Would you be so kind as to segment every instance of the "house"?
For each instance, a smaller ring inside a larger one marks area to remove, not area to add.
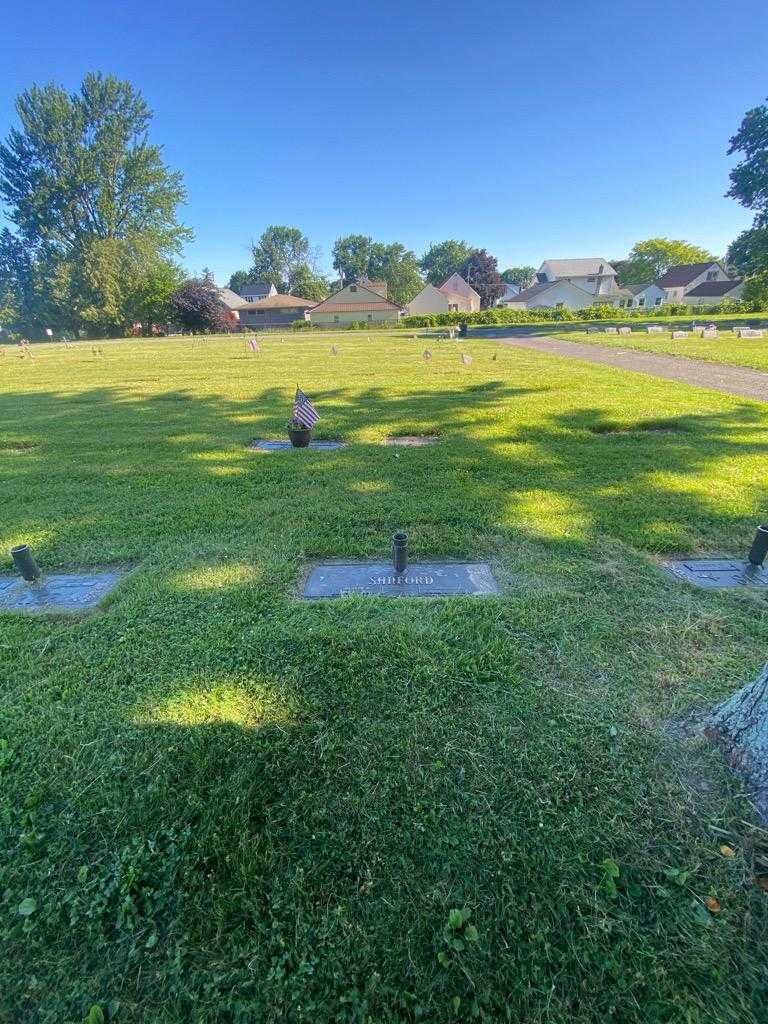
[[[687,303],[687,295],[700,284],[721,281],[729,281],[729,276],[718,261],[708,261],[699,263],[676,265],[670,268],[655,282],[665,292],[664,303]]]
[[[276,293],[255,301],[242,303],[239,309],[240,323],[244,326],[251,326],[256,328],[277,327],[286,327],[291,325],[294,321],[306,319],[308,310],[315,305],[314,301],[295,296]]]
[[[616,270],[603,258],[582,258],[562,260],[545,260],[537,272],[537,283],[544,284],[557,281],[564,281],[600,299],[614,297],[619,289]]]
[[[438,287],[428,284],[408,303],[406,310],[409,315],[455,312],[472,312],[480,309],[480,296],[460,275],[455,274]]]
[[[627,303],[627,308],[649,309],[660,306],[664,303],[665,295],[664,291],[656,282],[648,284],[629,285],[624,287],[624,291],[628,292],[630,297]]]
[[[566,280],[556,280],[539,282],[521,291],[506,303],[507,308],[515,309],[558,308],[578,309],[590,306],[594,303],[595,298],[593,294]]]
[[[278,294],[275,286],[269,282],[258,282],[253,284],[243,285],[241,289],[241,298],[248,302],[255,302]]]
[[[221,302],[227,307],[228,313],[228,318],[233,323],[239,322],[239,311],[242,307],[244,303],[243,298],[230,289],[225,287],[222,288],[216,287],[217,294]]]
[[[521,290],[518,285],[504,282],[504,287],[505,289],[501,296],[497,299],[495,305],[498,307],[505,307],[518,295]]]
[[[459,273],[453,273],[439,288],[447,293],[462,296],[466,303],[466,308],[458,310],[464,312],[476,312],[480,310],[481,300],[479,293],[471,287],[465,279]]]
[[[687,305],[694,306],[714,306],[726,301],[736,301],[742,298],[744,286],[744,279],[729,279],[725,280],[705,280],[687,292],[684,300]]]
[[[402,311],[400,307],[387,299],[385,295],[373,288],[374,284],[380,287],[382,283],[366,281],[348,284],[325,300],[313,306],[309,311],[309,319],[313,325],[343,326],[360,321],[369,323],[398,322]]]

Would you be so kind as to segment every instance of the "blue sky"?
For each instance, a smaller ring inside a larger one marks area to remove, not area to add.
[[[768,94],[768,3],[751,0],[728,6],[720,0],[575,3],[403,2],[376,4],[234,2],[221,8],[195,0],[148,3],[38,0],[34,5],[13,4],[4,11],[0,69],[0,135],[14,122],[13,99],[28,85],[52,80],[74,90],[87,70],[101,70],[132,80],[155,113],[152,132],[170,166],[182,170],[189,196],[182,219],[196,231],[183,262],[194,273],[208,264],[220,282],[248,262],[248,243],[272,222],[299,226],[321,252],[321,266],[328,270],[334,238],[361,231],[383,241],[401,241],[420,255],[431,242],[460,237],[497,255],[500,267],[577,256],[621,257],[635,240],[658,235],[685,238],[720,252],[751,220],[749,212],[723,196],[728,186],[727,145],[743,114]]]

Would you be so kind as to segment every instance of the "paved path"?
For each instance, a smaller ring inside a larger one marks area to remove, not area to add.
[[[542,336],[501,336],[494,334],[493,338],[505,344],[629,370],[768,403],[768,373],[744,367],[640,351],[590,345]],[[479,337],[479,333],[472,332],[472,336]]]

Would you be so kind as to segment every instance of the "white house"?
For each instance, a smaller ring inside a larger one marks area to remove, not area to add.
[[[556,281],[567,282],[601,300],[608,299],[620,290],[617,280],[617,271],[603,258],[581,258],[562,260],[545,260],[537,272],[537,282],[541,284]]]
[[[665,298],[665,291],[656,282],[649,284],[633,285],[625,286],[624,290],[629,293],[630,297],[627,302],[627,308],[651,309],[663,305]]]
[[[671,267],[657,280],[656,284],[664,290],[665,296],[664,303],[681,303],[688,304],[687,295],[700,284],[730,280],[729,276],[719,262],[715,261],[678,265]]]
[[[566,280],[540,282],[524,289],[506,303],[507,307],[512,309],[519,308],[529,309],[544,308],[560,308],[577,309],[591,306],[595,300],[595,295]]]
[[[498,307],[507,307],[512,300],[522,291],[518,285],[504,282],[505,291],[497,300],[495,304]]]
[[[453,312],[472,312],[480,309],[480,296],[460,275],[454,274],[438,288],[428,283],[406,306],[407,314],[412,315]]]
[[[359,321],[371,323],[390,322],[398,322],[402,309],[377,291],[373,290],[374,286],[383,287],[377,282],[355,282],[347,285],[323,301],[315,305],[307,312],[312,325],[344,326]]]

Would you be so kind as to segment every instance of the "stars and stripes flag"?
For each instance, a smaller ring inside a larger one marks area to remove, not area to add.
[[[310,428],[314,426],[319,419],[319,415],[311,401],[301,389],[297,386],[293,409],[293,419],[305,427]]]
[[[461,358],[464,365],[468,366],[472,364],[472,357],[467,354],[462,354]]]
[[[260,346],[256,338],[252,338],[248,343],[249,347],[253,353],[257,353],[261,352]]]
[[[428,350],[424,350],[423,354],[422,352],[422,357],[425,362],[428,362],[432,357],[432,353]]]
[[[338,355],[339,350],[338,349],[336,345],[334,345],[336,344],[332,345],[330,350],[331,354],[336,355]]]

